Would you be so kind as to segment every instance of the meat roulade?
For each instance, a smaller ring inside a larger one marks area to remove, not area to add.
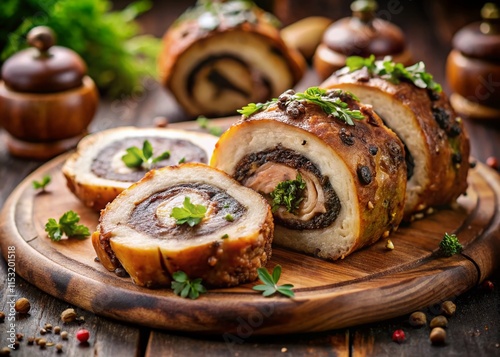
[[[305,60],[297,50],[286,46],[271,14],[265,12],[256,6],[252,1],[199,1],[194,8],[188,10],[165,32],[159,63],[161,81],[170,91],[189,115],[217,116],[234,114],[235,110],[250,102],[265,101],[294,86],[303,75],[306,68]]]
[[[374,61],[374,58],[364,60],[354,57],[348,61],[351,65],[335,73],[320,86],[326,88],[336,88],[352,92],[364,103],[372,105],[374,110],[382,119],[386,125],[393,129],[406,146],[406,159],[408,171],[408,180],[405,210],[405,219],[411,220],[416,214],[420,215],[432,207],[445,206],[455,201],[467,189],[467,176],[469,165],[469,142],[461,119],[455,113],[450,105],[446,95],[425,70],[425,66],[421,62],[406,68],[390,60]]]
[[[338,90],[327,91],[310,87],[305,93],[296,93],[290,89],[277,99],[263,104],[252,104],[242,110],[243,118],[222,135],[212,156],[211,165],[223,170],[245,185],[264,195],[273,207],[275,223],[275,242],[280,245],[328,259],[342,258],[354,251],[387,235],[398,226],[402,218],[406,180],[406,170],[403,145],[394,133],[385,127],[378,116],[367,106],[362,105],[349,94]]]
[[[124,191],[101,212],[98,230],[92,237],[93,245],[103,265],[110,270],[123,266],[137,285],[149,287],[169,286],[172,274],[182,270],[192,279],[202,278],[204,286],[219,287],[231,286],[257,279],[257,268],[264,266],[270,257],[273,232],[273,221],[270,207],[262,197],[250,189],[242,186],[223,172],[202,164],[192,163],[162,168],[148,172],[145,177]],[[188,218],[193,216],[175,213],[176,209],[187,209],[191,213],[198,213],[201,205],[201,215],[196,215],[198,221],[189,222]]]
[[[65,162],[62,171],[66,178],[69,189],[87,206],[100,211],[122,191],[133,183],[141,179],[148,170],[159,167],[178,164],[180,162],[195,162],[208,163],[218,137],[206,133],[162,128],[150,128],[122,127],[107,130],[90,135],[80,141],[75,152]],[[140,163],[134,167],[128,167],[123,158],[129,148],[134,147],[142,150],[146,141],[151,144],[152,154],[150,163]],[[153,161],[166,152],[160,160]]]

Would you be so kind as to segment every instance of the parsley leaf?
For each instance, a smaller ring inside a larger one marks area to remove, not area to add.
[[[207,211],[207,207],[200,205],[195,205],[191,203],[190,198],[186,196],[183,203],[183,207],[174,207],[170,216],[176,219],[176,224],[180,225],[187,224],[192,227],[200,223],[203,218],[204,218]]]
[[[411,66],[406,67],[401,63],[394,62],[390,57],[386,57],[383,61],[375,61],[375,56],[371,55],[369,58],[365,58],[357,56],[351,56],[346,59],[346,67],[352,72],[360,69],[366,67],[371,74],[378,75],[396,84],[401,80],[406,80],[412,83],[419,88],[427,88],[439,92],[443,91],[441,85],[434,81],[433,77],[430,73],[426,72],[426,68],[424,62],[420,61]]]
[[[277,285],[280,278],[282,269],[280,265],[276,265],[273,271],[271,276],[267,270],[267,269],[262,267],[257,270],[259,278],[264,284],[254,286],[252,290],[262,291],[262,295],[266,297],[273,295],[277,292],[283,295],[291,298],[295,296],[294,292],[291,290],[294,286],[291,284]]]
[[[296,211],[300,203],[303,199],[301,196],[303,191],[306,187],[306,183],[302,179],[301,175],[298,173],[295,180],[289,180],[280,182],[270,194],[271,198],[273,199],[272,206],[272,211],[275,212],[280,206],[284,206],[288,212]]]
[[[354,125],[353,119],[359,120],[364,118],[364,115],[358,110],[352,110],[348,109],[348,104],[342,101],[338,96],[343,91],[335,90],[328,90],[317,87],[311,87],[302,93],[297,93],[290,95],[286,103],[286,105],[293,101],[303,101],[320,106],[325,113],[340,119],[350,125]],[[245,117],[248,117],[255,113],[266,109],[274,103],[278,102],[279,98],[275,98],[265,103],[251,103],[237,111]],[[351,93],[347,93],[352,97],[357,100]]]
[[[196,120],[200,128],[207,130],[209,133],[215,136],[221,136],[224,131],[224,129],[218,126],[212,125],[210,124],[210,120],[204,116],[199,116]]]
[[[200,277],[191,281],[187,275],[187,274],[182,271],[178,271],[172,274],[173,280],[171,283],[171,287],[174,293],[175,294],[184,298],[188,297],[192,299],[197,299],[201,293],[206,293],[206,288],[201,284],[202,280]]]
[[[148,140],[143,141],[143,146],[142,150],[135,146],[130,147],[126,149],[126,154],[122,156],[122,160],[127,167],[134,168],[143,167],[146,169],[151,169],[153,165],[158,162],[170,158],[170,152],[166,151],[157,157],[153,157],[153,148],[151,144]]]
[[[54,218],[49,218],[45,226],[45,230],[48,234],[52,241],[60,241],[65,233],[68,238],[72,237],[74,238],[83,239],[90,235],[90,231],[86,226],[82,225],[77,225],[80,220],[80,216],[75,212],[70,210],[64,213],[57,222]]]
[[[463,248],[455,234],[451,234],[445,233],[443,238],[439,245],[441,251],[445,256],[449,257],[456,254],[460,253],[463,249]]]
[[[46,186],[51,182],[51,176],[49,175],[44,175],[41,181],[36,181],[35,179],[32,183],[34,189],[40,189],[43,191],[45,191]]]

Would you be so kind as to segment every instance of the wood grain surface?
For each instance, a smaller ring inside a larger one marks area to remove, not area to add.
[[[71,209],[79,213],[84,224],[92,228],[97,225],[98,214],[83,206],[68,190],[60,170],[66,156],[61,156],[47,163],[26,178],[11,195],[2,211],[1,246],[4,257],[8,246],[15,246],[17,251],[17,272],[28,281],[51,295],[99,315],[161,329],[224,334],[239,336],[249,329],[256,335],[267,334],[323,331],[382,320],[408,313],[460,294],[474,286],[491,273],[498,261],[499,217],[496,207],[500,188],[497,174],[481,163],[470,172],[468,194],[460,198],[456,207],[440,210],[424,219],[400,228],[391,238],[396,247],[393,251],[385,250],[385,241],[381,241],[340,261],[330,262],[274,246],[269,269],[278,264],[283,266],[283,274],[280,283],[294,283],[296,295],[294,299],[279,297],[265,298],[250,289],[254,284],[247,284],[236,288],[211,290],[197,300],[183,299],[174,295],[170,289],[151,290],[135,286],[129,278],[119,278],[94,261],[95,253],[89,240],[65,240],[58,243],[51,242],[44,231],[44,225],[48,218],[57,217]],[[439,256],[437,249],[444,232],[456,232],[465,248],[463,254],[447,258]],[[31,186],[32,180],[39,180],[44,174],[50,174],[53,180],[46,193],[37,192]],[[213,122],[224,126],[230,125],[233,118]],[[171,126],[189,127],[197,124],[190,123]]]

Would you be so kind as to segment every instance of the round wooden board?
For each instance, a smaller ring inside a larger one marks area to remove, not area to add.
[[[234,288],[211,290],[196,300],[184,299],[174,295],[170,289],[151,290],[135,286],[129,278],[119,278],[94,261],[95,255],[90,239],[52,242],[43,230],[48,218],[57,218],[70,209],[79,213],[85,226],[95,227],[98,221],[98,214],[83,206],[68,190],[60,170],[66,156],[60,156],[44,165],[24,180],[11,195],[1,213],[0,242],[4,258],[14,246],[16,272],[28,281],[49,294],[100,315],[152,327],[173,330],[224,334],[224,338],[242,338],[251,334],[270,334],[321,331],[377,321],[405,314],[461,294],[487,277],[498,264],[500,241],[498,208],[500,187],[498,175],[482,163],[470,171],[468,194],[460,198],[456,207],[439,211],[400,229],[390,237],[396,247],[393,251],[385,250],[385,239],[340,261],[330,262],[277,247],[273,247],[273,256],[267,267],[270,271],[278,263],[284,270],[279,284],[290,283],[294,285],[296,296],[292,299],[280,296],[265,298],[250,288],[255,284],[248,284]],[[437,254],[438,245],[445,232],[456,233],[465,249],[462,254],[444,258]],[[32,188],[32,180],[40,180],[46,173],[53,177],[47,193],[40,193]]]

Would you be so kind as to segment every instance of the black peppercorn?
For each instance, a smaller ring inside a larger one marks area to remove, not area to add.
[[[341,128],[340,132],[339,130],[339,135],[342,142],[343,143],[346,145],[351,146],[354,144],[354,138],[351,133],[346,130],[345,128]]]
[[[370,170],[367,166],[359,166],[357,170],[358,177],[362,184],[367,185],[371,183],[372,181],[372,174]]]

